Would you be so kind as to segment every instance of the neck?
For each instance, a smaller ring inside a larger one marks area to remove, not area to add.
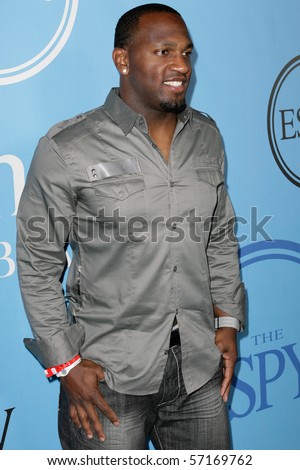
[[[154,119],[146,119],[148,127],[148,132],[152,139],[158,147],[161,153],[164,157],[167,162],[169,159],[170,151],[177,122],[177,115],[173,113],[165,113],[166,116],[162,119],[157,119],[157,117]]]
[[[127,90],[126,84],[121,81],[120,83],[119,94],[120,98],[134,111],[138,114],[142,115],[145,119],[149,128],[163,125],[166,127],[170,126],[171,127],[176,126],[177,118],[177,114],[172,111],[169,112],[159,108],[159,107],[155,109],[141,102],[140,98]]]
[[[154,113],[147,113],[143,114],[147,124],[149,130],[149,134],[151,135],[151,131],[156,132],[160,131],[170,133],[173,135],[177,122],[178,118],[176,113],[169,113],[165,112],[159,113],[152,112]]]
[[[175,112],[167,112],[162,109],[151,109],[145,106],[138,100],[133,97],[129,94],[124,93],[124,90],[121,86],[120,91],[120,97],[126,104],[138,114],[143,116],[147,124],[149,134],[160,150],[165,159],[168,160],[172,141],[177,123],[178,117]]]

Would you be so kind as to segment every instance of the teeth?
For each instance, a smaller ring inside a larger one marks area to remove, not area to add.
[[[165,81],[164,84],[168,86],[177,87],[183,86],[182,85],[182,81]]]

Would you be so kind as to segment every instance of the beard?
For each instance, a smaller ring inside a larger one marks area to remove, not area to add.
[[[160,106],[163,111],[177,114],[183,112],[186,107],[187,106],[184,98],[183,100],[179,101],[172,101],[164,100],[160,102]]]

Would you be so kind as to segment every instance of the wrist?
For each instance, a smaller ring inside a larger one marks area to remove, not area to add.
[[[228,327],[236,329],[238,332],[242,331],[241,323],[237,318],[228,316],[223,316],[219,317],[215,317],[214,319],[215,325],[215,330],[216,330],[223,327]]]
[[[70,371],[74,368],[81,362],[81,358],[79,357],[75,362],[63,369],[55,375],[58,377],[63,377],[67,376]]]
[[[60,364],[49,368],[45,370],[46,377],[49,378],[55,375],[58,377],[64,376],[68,374],[70,370],[81,362],[81,358],[80,355],[75,355],[71,360],[66,362],[67,363]]]

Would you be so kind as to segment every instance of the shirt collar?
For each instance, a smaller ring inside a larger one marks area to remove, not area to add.
[[[125,135],[129,133],[135,124],[138,117],[138,114],[134,111],[120,98],[119,93],[119,88],[112,88],[108,95],[104,104],[104,108],[109,115],[112,120],[119,126]]]
[[[143,117],[134,111],[120,98],[119,93],[119,88],[112,88],[108,95],[104,104],[105,111],[109,114],[110,118],[118,125],[126,136],[132,129],[136,123],[146,128],[146,123]],[[178,115],[180,121],[185,125],[189,121],[192,127],[192,110],[188,106],[185,110]]]

